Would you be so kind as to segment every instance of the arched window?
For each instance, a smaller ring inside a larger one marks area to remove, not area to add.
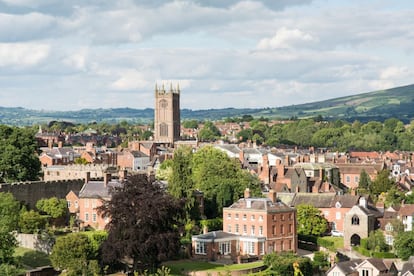
[[[353,216],[351,221],[352,225],[359,225],[359,217],[356,215]]]
[[[167,108],[168,106],[168,102],[164,99],[163,99],[159,101],[160,108]]]
[[[160,124],[160,136],[168,136],[168,125],[164,123]]]

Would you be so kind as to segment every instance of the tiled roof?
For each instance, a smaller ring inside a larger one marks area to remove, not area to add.
[[[336,195],[334,198],[333,207],[335,206],[336,202],[338,202],[340,203],[342,208],[351,208],[355,205],[358,204],[360,196],[358,195],[345,194],[343,195]]]
[[[349,154],[352,159],[354,157],[363,158],[377,159],[381,158],[381,156],[378,152],[350,152]]]
[[[336,164],[339,169],[341,173],[348,174],[360,174],[362,170],[365,170],[367,174],[374,174],[378,173],[378,167],[377,165],[367,164]]]
[[[400,209],[398,213],[400,214],[398,215],[407,216],[412,216],[414,213],[414,204],[403,204],[405,205],[401,205]]]
[[[332,204],[332,202],[335,197],[335,193],[297,193],[292,203],[292,205],[296,207],[297,206],[301,204],[306,204],[311,205],[317,208],[330,208]]]

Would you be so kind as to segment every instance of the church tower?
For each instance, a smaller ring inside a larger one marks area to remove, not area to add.
[[[155,103],[154,126],[154,138],[155,142],[164,143],[168,143],[172,144],[176,141],[180,139],[180,90],[178,84],[176,89],[173,88],[171,83],[169,90],[165,90],[164,85],[159,88],[156,83],[155,88]]]

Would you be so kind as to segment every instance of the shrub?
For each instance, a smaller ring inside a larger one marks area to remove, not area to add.
[[[373,252],[372,255],[374,258],[378,258],[382,259],[387,258],[396,258],[396,257],[393,253],[389,252]]]

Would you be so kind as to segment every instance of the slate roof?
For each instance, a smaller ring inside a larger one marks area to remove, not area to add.
[[[222,149],[222,150],[226,150],[234,154],[240,154],[238,153],[242,150],[236,145],[232,144],[225,144],[221,145],[216,145],[216,147]]]
[[[118,187],[122,187],[122,183],[118,181],[109,181],[107,185],[105,186],[103,181],[91,181],[89,182],[84,184],[82,188],[79,193],[79,198],[110,198],[111,194],[111,193],[114,189]]]
[[[362,263],[363,260],[359,259],[355,259],[353,260],[336,263],[332,268],[327,271],[327,274],[336,267],[340,269],[343,273],[345,275],[347,275],[353,272],[355,272],[355,267],[361,263]]]
[[[140,151],[131,151],[131,153],[134,157],[135,158],[150,157],[144,153]]]
[[[281,201],[273,202],[268,198],[242,198],[237,201],[228,207],[223,209],[245,209],[258,211],[277,212],[281,212],[292,211],[293,209]],[[250,207],[248,207],[248,204],[250,204]]]
[[[238,238],[238,235],[226,232],[220,231],[214,231],[204,234],[196,235],[192,236],[192,239],[195,240],[208,240],[212,241],[214,240],[216,241],[221,239]]]

